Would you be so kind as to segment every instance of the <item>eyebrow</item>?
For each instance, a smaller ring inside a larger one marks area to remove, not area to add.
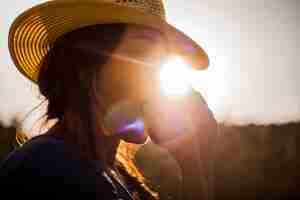
[[[157,31],[149,30],[140,30],[136,32],[131,34],[130,36],[134,37],[135,38],[144,39],[152,41],[152,42],[165,41],[165,37],[164,39],[163,34]]]

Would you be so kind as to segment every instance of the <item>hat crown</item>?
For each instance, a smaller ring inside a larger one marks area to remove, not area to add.
[[[158,16],[162,18],[162,19],[166,19],[164,4],[163,5],[163,0],[102,0],[102,1],[115,4],[122,6],[133,8],[141,11],[145,13]]]
[[[97,24],[120,23],[136,24],[145,25],[155,29],[163,33],[170,45],[170,53],[181,56],[191,63],[194,69],[204,69],[208,67],[209,61],[207,54],[198,44],[182,32],[166,22],[164,0],[49,0],[46,2],[35,6],[27,10],[17,17],[11,26],[9,32],[9,39],[8,43],[11,56],[16,66],[20,72],[35,83],[37,83],[40,69],[43,64],[43,60],[50,50],[55,40],[62,35],[77,29]]]

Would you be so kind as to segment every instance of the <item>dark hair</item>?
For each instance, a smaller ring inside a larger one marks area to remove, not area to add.
[[[38,76],[38,83],[40,91],[49,101],[48,110],[47,114],[49,119],[55,118],[62,119],[65,109],[69,106],[78,106],[73,104],[83,103],[87,100],[89,87],[92,80],[91,72],[95,72],[99,66],[103,65],[109,58],[109,54],[100,54],[95,51],[91,51],[87,48],[81,48],[80,45],[84,43],[97,43],[100,49],[109,53],[113,51],[117,46],[126,28],[126,24],[107,24],[103,25],[96,25],[78,29],[62,36],[55,41],[51,49],[45,58]],[[72,97],[75,95],[67,95],[79,91],[78,89],[85,94],[77,95],[79,99],[68,99],[68,97]],[[79,104],[79,109],[82,105]]]
[[[93,82],[98,71],[101,70],[101,66],[107,62],[110,58],[109,54],[112,53],[119,43],[128,25],[122,24],[113,24],[95,25],[82,28],[63,35],[57,39],[44,59],[38,77],[38,84],[41,94],[45,96],[48,101],[47,120],[54,119],[63,120],[67,125],[67,140],[70,140],[72,144],[78,145],[82,158],[87,159],[92,159],[96,154],[95,144],[93,139],[96,133],[95,112],[94,114],[95,102],[90,102],[95,100],[95,95],[92,91],[93,86]],[[128,159],[125,153],[123,164],[120,160],[115,164],[125,175],[125,177],[134,177],[128,183],[135,186],[133,188],[141,195],[143,199],[156,199],[156,195],[143,183],[145,179],[135,167],[132,160]],[[97,51],[92,50],[84,47],[90,44],[97,47]]]

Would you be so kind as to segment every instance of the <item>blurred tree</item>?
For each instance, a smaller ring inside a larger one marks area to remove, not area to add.
[[[219,125],[220,134],[216,143],[217,151],[217,156],[215,162],[215,199],[248,200],[259,199],[263,200],[268,199],[274,200],[285,199],[300,199],[300,123],[290,123],[292,124],[261,126],[256,125],[240,126]],[[141,148],[137,155],[136,162],[141,169],[157,188],[163,200],[171,199],[176,200],[180,198],[180,167],[172,157],[155,145],[150,143]]]
[[[217,144],[218,148],[218,156],[216,162],[216,199],[270,199],[274,200],[285,199],[300,199],[300,193],[299,189],[300,181],[300,157],[300,123],[289,123],[291,124],[262,126],[255,125],[241,126],[220,126],[220,137]]]
[[[244,199],[264,199],[278,200],[281,199],[300,199],[300,193],[299,189],[300,183],[300,123],[290,123],[292,124],[263,126],[252,125],[244,126],[232,126],[220,125],[220,133],[216,144],[217,150],[217,157],[215,161],[215,199],[229,199],[233,200]],[[180,181],[180,167],[177,163],[166,151],[151,143],[149,143],[140,149],[135,160],[138,165],[162,196],[161,200],[175,200],[179,199],[181,190]],[[10,127],[4,127],[0,122],[0,160],[4,158],[7,154],[19,146],[28,139],[18,128],[19,126],[17,118]]]

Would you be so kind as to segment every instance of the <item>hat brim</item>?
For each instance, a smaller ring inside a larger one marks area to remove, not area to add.
[[[64,34],[83,27],[97,24],[120,23],[139,24],[148,26],[159,30],[164,33],[171,47],[172,54],[180,55],[191,64],[194,69],[204,69],[208,67],[209,61],[207,54],[196,42],[179,30],[174,27],[158,16],[152,15],[148,15],[136,9],[103,2],[96,0],[77,1],[75,0],[66,0],[62,1],[50,1],[36,6],[26,11],[15,20],[10,29],[9,38],[9,51],[14,62],[19,71],[36,84],[42,60],[51,48],[51,44],[60,36]]]

